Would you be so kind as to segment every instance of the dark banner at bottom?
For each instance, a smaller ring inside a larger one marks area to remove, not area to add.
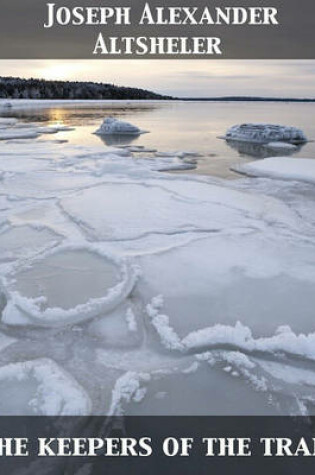
[[[136,474],[220,474],[279,474],[313,473],[315,458],[315,418],[295,417],[168,417],[161,416],[148,417],[4,417],[0,418],[0,474],[45,474],[76,475],[113,474],[117,475]]]

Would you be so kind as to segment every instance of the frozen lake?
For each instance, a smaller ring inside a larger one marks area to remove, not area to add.
[[[255,159],[274,155],[274,152],[260,146],[248,144],[228,144],[217,137],[224,135],[227,129],[235,124],[257,122],[290,125],[302,128],[309,140],[315,139],[315,124],[313,118],[315,114],[315,103],[304,103],[194,102],[126,103],[122,106],[118,103],[112,104],[94,103],[83,105],[51,105],[46,108],[42,105],[38,107],[29,105],[4,115],[16,117],[26,122],[41,122],[47,125],[61,124],[73,126],[77,129],[68,133],[59,133],[58,138],[69,140],[69,144],[98,146],[103,143],[107,145],[118,145],[126,144],[154,148],[164,152],[190,150],[198,152],[203,155],[198,161],[198,168],[192,173],[213,175],[221,177],[235,177],[234,173],[230,171],[230,167]],[[133,123],[142,129],[150,131],[150,133],[135,137],[102,137],[92,135],[106,116],[112,116]],[[294,152],[293,156],[315,157],[315,142],[309,142]],[[282,151],[281,154],[292,153]]]
[[[313,141],[293,150],[287,157],[278,157],[259,146],[234,147],[217,138],[231,126],[241,122],[270,122],[300,127],[310,140],[315,137],[314,104],[244,103],[207,103],[75,104],[40,104],[25,101],[22,107],[15,103],[13,109],[0,111],[0,282],[0,414],[135,414],[296,415],[315,414],[315,330],[313,310],[315,306],[315,151]],[[151,131],[133,140],[101,138],[92,134],[109,114]],[[191,159],[188,150],[199,154],[195,170],[184,169]],[[247,177],[232,172],[229,167],[235,167]]]

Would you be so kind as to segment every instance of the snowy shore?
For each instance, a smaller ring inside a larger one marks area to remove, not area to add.
[[[0,235],[1,313],[0,344],[1,414],[315,414],[315,337],[313,320],[315,271],[315,194],[314,183],[304,181],[314,167],[311,159],[274,158],[245,164],[241,171],[253,177],[229,181],[205,176],[159,173],[163,170],[190,166],[181,157],[159,153],[134,159],[132,147],[120,148],[75,146],[58,140],[58,131],[3,119],[0,123]]]

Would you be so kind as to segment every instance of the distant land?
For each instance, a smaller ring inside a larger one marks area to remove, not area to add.
[[[298,98],[246,96],[199,97],[176,97],[158,94],[151,91],[139,88],[117,86],[113,84],[93,82],[48,80],[31,78],[27,79],[12,77],[0,77],[0,99],[45,99],[68,100],[170,100],[193,101],[221,101],[240,102],[244,101],[249,102],[315,102],[315,98]]]
[[[276,97],[242,96],[223,96],[221,97],[195,97],[197,98],[189,97],[181,98],[181,100],[186,101],[221,101],[242,102],[299,102],[315,102],[315,98],[296,98]]]
[[[0,99],[41,99],[104,100],[168,100],[173,98],[169,96],[163,96],[147,90],[135,88],[118,86],[111,84],[91,82],[61,81],[38,79],[24,79],[12,77],[0,77]]]

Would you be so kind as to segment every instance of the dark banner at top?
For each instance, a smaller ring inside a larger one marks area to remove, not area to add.
[[[314,0],[217,0],[217,2],[198,0],[186,2],[182,0],[173,0],[169,3],[162,0],[151,0],[147,2],[142,0],[56,0],[52,1],[40,0],[1,0],[0,29],[0,59],[176,59],[314,59],[315,27],[314,29],[315,7]]]

